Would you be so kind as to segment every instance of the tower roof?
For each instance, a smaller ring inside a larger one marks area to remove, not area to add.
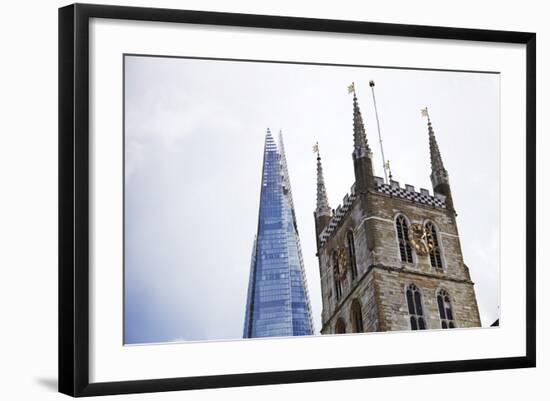
[[[331,209],[329,205],[326,191],[321,160],[318,144],[316,144],[314,149],[317,154],[317,205],[315,210],[316,216],[331,216]]]

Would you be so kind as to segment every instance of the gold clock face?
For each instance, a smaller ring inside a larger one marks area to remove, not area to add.
[[[424,256],[429,254],[433,250],[434,246],[434,242],[430,232],[421,224],[415,223],[410,225],[409,232],[409,239],[410,243],[414,248],[417,254]]]

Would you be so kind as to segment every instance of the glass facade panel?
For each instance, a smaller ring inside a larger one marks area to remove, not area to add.
[[[259,214],[258,229],[252,252],[248,293],[243,334],[243,338],[279,336],[313,335],[313,325],[302,256],[284,150],[281,137],[278,147],[269,131],[265,141]]]

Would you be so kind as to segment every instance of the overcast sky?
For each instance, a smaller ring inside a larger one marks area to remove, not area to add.
[[[336,209],[353,183],[352,99],[346,88],[354,80],[374,159],[375,175],[383,176],[373,103],[368,82],[374,80],[385,154],[391,163],[394,180],[431,190],[427,126],[419,110],[428,105],[444,163],[449,173],[465,262],[469,267],[474,282],[483,325],[489,325],[499,317],[498,293],[499,263],[499,78],[497,74],[224,61],[126,56],[125,69],[125,342],[133,343],[240,338],[242,334],[251,252],[257,225],[264,137],[268,126],[275,133],[282,129],[316,332],[320,331],[321,300],[313,214],[316,196],[316,160],[311,147],[319,141],[330,205]]]

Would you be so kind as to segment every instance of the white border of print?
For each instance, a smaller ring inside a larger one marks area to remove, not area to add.
[[[525,142],[522,134],[525,130],[525,46],[507,44],[309,32],[95,19],[90,24],[90,333],[90,383],[96,382],[326,368],[521,356],[525,355],[525,251]],[[288,61],[423,68],[494,71],[501,72],[501,216],[506,216],[501,222],[501,328],[446,331],[444,338],[439,331],[382,333],[350,336],[325,336],[237,341],[130,346],[123,346],[122,267],[123,254],[122,233],[123,178],[122,165],[122,53]]]

